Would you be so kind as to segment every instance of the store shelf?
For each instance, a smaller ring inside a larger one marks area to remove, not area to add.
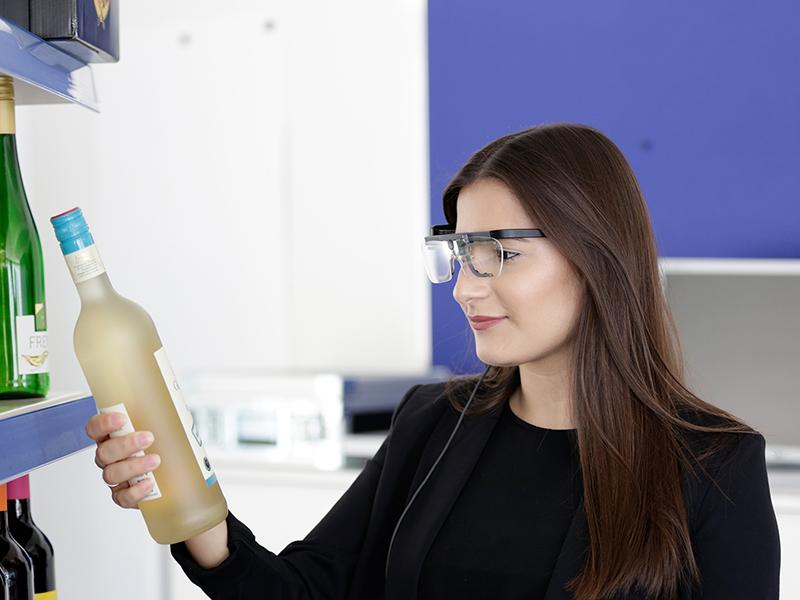
[[[11,21],[0,18],[0,73],[12,76],[15,80],[15,95],[18,104],[47,104],[73,102],[99,113],[92,69],[89,65],[69,55],[35,35],[19,27]]]
[[[662,273],[669,275],[783,275],[800,275],[800,259],[764,259],[732,258],[683,258],[663,257],[658,260]]]
[[[22,399],[18,400],[0,399],[0,484],[93,445],[94,441],[86,435],[85,426],[89,418],[97,413],[94,398],[88,393],[72,393],[54,392],[43,398]]]

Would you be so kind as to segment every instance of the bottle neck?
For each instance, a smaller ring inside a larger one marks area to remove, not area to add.
[[[27,499],[18,499],[16,500],[9,500],[8,505],[8,514],[13,516],[16,520],[27,524],[31,524],[31,518],[30,501]]]
[[[93,241],[87,244],[85,240],[71,240],[73,245],[70,252],[64,255],[66,262],[83,304],[102,301],[113,295],[117,295],[111,283],[98,250]]]
[[[15,108],[14,100],[12,99],[2,98],[4,99],[0,99],[0,135],[5,134],[16,135]]]
[[[0,536],[7,537],[9,532],[8,518],[7,511],[8,507],[7,492],[7,484],[0,484]]]
[[[10,535],[9,526],[8,514],[6,510],[0,510],[0,537],[6,537]]]
[[[17,153],[16,138],[13,133],[4,133],[0,132],[0,181],[10,192],[13,198],[18,198],[25,193],[21,188],[21,175]]]
[[[101,302],[113,296],[118,295],[116,291],[111,284],[110,279],[104,270],[102,273],[82,281],[76,285],[82,304]]]

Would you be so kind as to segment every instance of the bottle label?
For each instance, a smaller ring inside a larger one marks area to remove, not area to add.
[[[119,437],[134,432],[135,430],[124,403],[120,403],[106,408],[100,408],[100,413],[121,413],[125,418],[125,424],[119,429],[111,433],[109,437]],[[149,494],[140,501],[154,500],[162,497],[161,493],[155,478],[154,473],[148,472],[130,479],[128,483],[132,486],[146,479],[152,480],[154,485]],[[142,449],[129,456],[140,457],[146,454]]]
[[[198,466],[207,486],[210,487],[218,481],[208,458],[194,420],[165,351],[163,347],[154,352],[155,357],[174,405],[192,449]]]
[[[96,244],[92,244],[87,247],[81,249],[64,255],[75,285],[77,284],[107,272],[98,252]]]
[[[39,593],[34,594],[34,600],[57,600],[57,590],[52,591]]]
[[[47,345],[47,330],[35,331],[35,315],[17,315],[16,319],[18,372],[23,375],[45,373],[49,373],[49,365]]]

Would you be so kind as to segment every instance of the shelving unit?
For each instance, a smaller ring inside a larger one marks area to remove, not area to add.
[[[667,257],[659,259],[659,266],[664,274],[679,274],[728,275],[732,274],[751,275],[782,275],[795,274],[800,275],[800,259],[764,259],[742,258],[680,258]]]
[[[93,74],[91,66],[77,59],[37,36],[19,27],[11,21],[0,18],[0,73],[12,76],[15,81],[16,103],[21,104],[48,104],[72,102],[93,110],[99,112]]]
[[[0,484],[95,444],[85,433],[85,422],[98,411],[93,398],[88,392],[51,392],[44,398],[0,399]],[[17,104],[45,104],[74,103],[99,112],[93,74],[90,66],[8,20],[0,18],[0,73],[9,75],[15,79],[15,97]]]
[[[97,413],[95,400],[88,392],[53,392],[43,398],[17,399],[0,399],[0,483],[14,479],[35,469],[70,455],[94,444],[85,431],[86,420]]]
[[[721,275],[764,276],[775,275],[779,276],[792,275],[800,275],[800,259],[763,259],[741,258],[703,258],[681,257],[659,257],[658,262],[662,286],[666,289],[669,276],[681,276],[686,275],[709,276]]]
[[[97,412],[93,396],[84,392],[52,392],[44,398],[0,400],[0,483],[10,480],[90,446],[95,443],[85,434],[85,422]],[[15,79],[15,97],[17,104],[44,104],[75,103],[99,113],[93,73],[90,66],[8,20],[0,18],[0,73],[9,75]]]

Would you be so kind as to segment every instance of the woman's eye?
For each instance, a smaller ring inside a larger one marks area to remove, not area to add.
[[[504,261],[508,261],[519,255],[519,252],[507,251],[504,250],[503,253],[504,257]]]

